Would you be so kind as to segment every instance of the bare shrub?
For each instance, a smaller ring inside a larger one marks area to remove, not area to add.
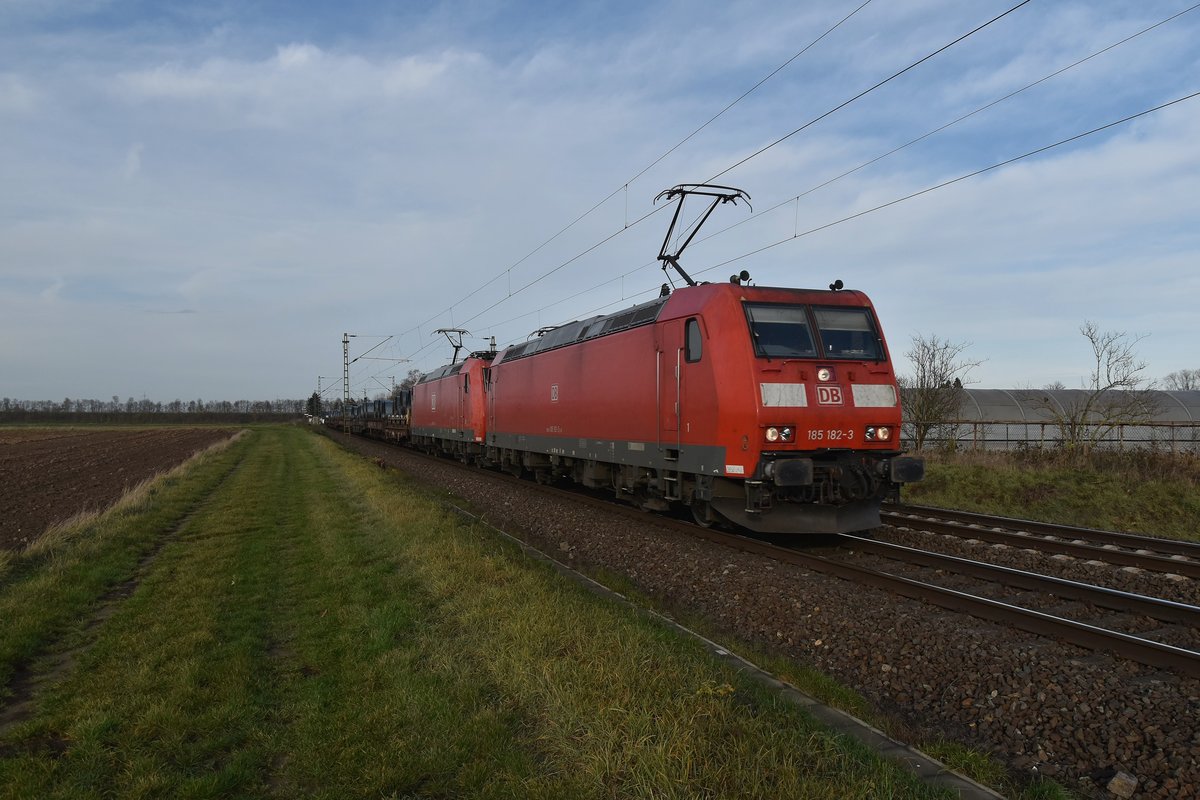
[[[1147,365],[1138,358],[1135,348],[1147,335],[1132,336],[1124,332],[1100,331],[1096,323],[1087,320],[1079,329],[1091,348],[1094,362],[1086,392],[1081,399],[1062,405],[1055,403],[1047,396],[1038,404],[1050,417],[1057,428],[1062,449],[1075,456],[1089,457],[1096,445],[1121,425],[1135,425],[1152,421],[1158,411],[1158,402],[1153,393],[1154,385],[1143,377]]]
[[[962,354],[972,343],[958,343],[933,335],[927,336],[918,333],[913,335],[910,350],[905,354],[913,366],[913,375],[898,376],[907,437],[911,439],[915,450],[920,451],[935,440],[952,449],[957,441],[957,427],[953,421],[958,419],[965,398],[964,383],[969,383],[969,373],[983,361],[966,360]]]

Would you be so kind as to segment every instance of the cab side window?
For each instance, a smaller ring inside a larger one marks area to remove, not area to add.
[[[702,356],[702,339],[700,326],[697,318],[691,318],[686,321],[685,328],[685,355],[686,361],[692,363],[700,361]]]

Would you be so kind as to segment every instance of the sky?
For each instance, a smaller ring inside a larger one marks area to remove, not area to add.
[[[375,396],[409,373],[447,364],[452,350],[437,328],[465,328],[467,348],[518,343],[540,328],[615,310],[655,297],[665,279],[656,259],[673,210],[655,196],[676,184],[713,182],[743,189],[752,203],[720,206],[680,260],[696,279],[719,281],[744,268],[758,286],[824,287],[836,279],[871,296],[901,375],[914,337],[936,337],[964,345],[974,388],[1083,387],[1095,365],[1083,323],[1135,339],[1147,381],[1200,363],[1200,96],[908,199],[895,201],[1200,91],[1200,11],[1187,0],[1034,0],[872,90],[880,83],[1010,9],[1018,0],[551,2],[109,2],[102,0],[0,0],[0,395],[17,398],[275,399],[341,395],[343,334],[350,334],[351,394]]]

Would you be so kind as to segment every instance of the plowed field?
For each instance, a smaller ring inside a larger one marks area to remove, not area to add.
[[[38,429],[0,429],[0,549],[18,550],[42,534],[50,524],[69,518],[78,512],[103,510],[118,500],[126,491],[150,477],[182,462],[194,453],[232,435],[229,429],[172,428],[166,429],[112,430],[93,431]]]

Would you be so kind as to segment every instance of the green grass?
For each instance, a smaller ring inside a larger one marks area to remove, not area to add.
[[[654,598],[644,594],[625,576],[600,571],[593,577],[642,606],[655,609],[668,615],[707,638],[722,642],[762,669],[828,706],[839,709],[883,731],[897,740],[910,740],[914,737],[903,722],[880,713],[864,696],[816,669],[764,649],[758,644],[717,628],[708,619],[690,614],[686,609],[668,608]],[[1013,774],[993,756],[941,738],[930,741],[915,741],[917,747],[953,770],[983,785],[992,787],[1011,800],[1070,800],[1073,796],[1053,780]]]
[[[226,446],[218,446],[192,459],[183,468],[143,483],[106,515],[86,517],[86,521],[74,528],[57,527],[47,539],[33,543],[23,554],[6,553],[0,564],[0,644],[0,688],[8,685],[16,669],[53,642],[78,629],[79,620],[108,592],[133,575],[138,565],[234,468],[247,450],[245,440]],[[1,689],[0,700],[8,695]]]
[[[970,454],[959,456],[927,454],[927,471],[924,481],[906,486],[902,494],[905,502],[1105,529],[1135,532],[1200,541],[1200,465],[1185,457],[1111,456],[1078,467],[1051,459],[1005,454]]]
[[[946,740],[923,743],[921,750],[952,769],[984,785],[998,788],[1005,796],[1019,800],[1069,800],[1073,796],[1052,780],[1037,778],[1019,783],[1012,780],[1005,767],[990,756]]]
[[[0,590],[0,610],[9,616],[0,637],[0,666],[6,679],[37,655],[73,647],[67,668],[36,695],[32,716],[0,732],[0,797],[687,797],[916,798],[944,796],[852,741],[827,733],[796,708],[710,659],[701,647],[575,586],[496,537],[449,516],[424,492],[298,428],[260,429],[161,488],[140,507],[102,517],[46,554],[16,557]],[[133,577],[142,559],[161,545],[130,594],[97,626],[86,625],[112,588]]]

